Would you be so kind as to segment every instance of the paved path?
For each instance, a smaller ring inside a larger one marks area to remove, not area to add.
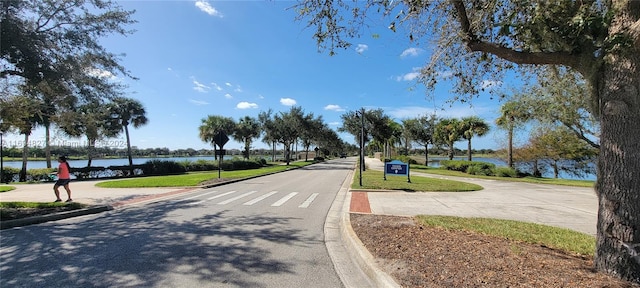
[[[459,216],[466,217],[482,217],[517,220],[567,228],[592,235],[596,235],[596,225],[598,204],[594,189],[577,187],[491,180],[472,178],[443,176],[423,173],[411,172],[411,177],[422,176],[468,182],[484,186],[483,190],[471,192],[368,192],[367,197],[370,205],[371,213],[380,214],[413,216],[418,214]],[[383,170],[383,164],[380,160],[373,158],[366,158],[366,163],[370,169]]]

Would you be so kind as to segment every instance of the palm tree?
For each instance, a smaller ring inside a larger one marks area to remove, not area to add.
[[[236,124],[232,118],[228,117],[213,115],[208,115],[208,117],[201,120],[202,124],[199,128],[199,136],[202,141],[209,143],[214,147],[214,152],[216,151],[216,146],[214,137],[221,132],[232,134],[234,133]],[[215,153],[215,158],[217,161],[217,153]]]
[[[260,125],[258,121],[254,118],[246,116],[239,120],[239,121],[236,125],[235,130],[232,136],[237,141],[244,143],[244,150],[243,152],[245,159],[249,159],[249,154],[251,146],[253,139],[259,137],[260,133]]]
[[[272,115],[271,117],[272,111],[270,108],[268,111],[263,111],[259,113],[258,118],[261,125],[261,129],[264,134],[262,141],[265,143],[272,145],[272,162],[275,162],[276,146],[277,142],[274,135],[275,133],[275,128],[273,124]]]
[[[469,117],[465,117],[461,119],[461,125],[462,137],[468,141],[468,161],[472,161],[472,152],[471,139],[475,136],[483,136],[487,134],[490,128],[488,124],[483,120],[476,116],[471,116]]]
[[[507,130],[508,134],[508,152],[507,163],[508,167],[513,168],[513,135],[515,128],[519,126],[528,121],[532,117],[528,110],[523,107],[520,103],[512,100],[504,103],[500,109],[500,117],[496,119],[496,124],[500,127]]]
[[[127,144],[128,157],[130,170],[130,174],[133,175],[133,165],[130,140],[130,136],[128,128],[129,125],[133,125],[134,128],[138,128],[148,123],[148,119],[146,117],[146,112],[142,104],[135,99],[123,97],[116,97],[107,105],[111,120],[111,123],[117,127],[121,127],[125,133]]]
[[[428,145],[433,144],[434,140],[434,134],[435,124],[437,120],[435,114],[430,116],[423,116],[413,119],[408,119],[403,121],[403,125],[405,126],[410,138],[414,141],[421,145],[425,147],[425,165],[428,165]]]

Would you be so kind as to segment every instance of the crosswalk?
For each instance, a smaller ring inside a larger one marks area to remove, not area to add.
[[[309,208],[318,197],[320,193],[312,193],[309,195],[304,195],[299,192],[291,192],[271,191],[265,192],[255,191],[237,191],[210,191],[201,193],[185,198],[174,200],[180,202],[186,202],[191,205],[199,205],[205,203],[211,203],[217,205],[227,205],[242,202],[241,204],[247,206],[255,205],[259,203],[266,203],[272,207],[279,207],[291,202],[295,204],[298,208]]]

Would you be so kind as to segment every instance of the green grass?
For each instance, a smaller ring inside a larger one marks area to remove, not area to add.
[[[442,227],[446,229],[457,230],[475,231],[487,235],[501,237],[533,244],[538,244],[576,254],[594,256],[596,242],[595,237],[582,233],[563,228],[554,227],[545,225],[508,220],[481,218],[466,218],[447,216],[434,216],[420,215],[416,218],[423,224],[429,226]]]
[[[130,179],[100,182],[95,186],[106,188],[131,188],[154,187],[183,187],[196,186],[205,181],[218,178],[218,171],[210,171],[206,172],[196,172],[179,175],[156,176],[145,177]],[[300,167],[312,164],[312,162],[297,161],[291,162],[289,166],[283,165],[278,165],[270,166],[258,169],[241,170],[235,171],[221,171],[221,178],[228,179],[237,179],[268,174],[283,171],[292,168]]]
[[[4,185],[0,186],[0,193],[3,192],[11,191],[12,190],[16,189],[16,187],[12,186],[7,186]]]
[[[75,202],[65,203],[67,202],[0,202],[0,209],[3,208],[37,208],[41,209],[46,208],[53,208],[57,207],[68,206],[76,208],[83,208],[88,205]]]
[[[456,181],[415,176],[411,177],[411,183],[407,183],[407,176],[396,176],[388,175],[386,182],[383,177],[384,173],[380,171],[368,169],[362,175],[362,186],[359,185],[359,171],[354,172],[354,181],[351,187],[353,189],[376,189],[393,190],[416,191],[446,191],[451,192],[474,191],[483,189],[481,186],[473,184]]]
[[[594,187],[594,181],[590,180],[573,180],[565,179],[543,178],[529,177],[519,178],[501,177],[491,176],[473,175],[461,172],[448,170],[439,168],[429,167],[422,165],[411,165],[411,171],[428,173],[447,176],[452,176],[472,178],[488,179],[504,181],[523,182],[539,184],[547,184],[582,187]]]

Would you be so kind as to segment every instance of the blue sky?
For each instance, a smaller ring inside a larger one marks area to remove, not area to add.
[[[373,26],[363,32],[361,38],[353,40],[354,45],[346,50],[339,50],[337,55],[330,57],[326,51],[320,53],[313,37],[313,28],[305,28],[306,23],[294,21],[295,11],[287,9],[296,2],[285,1],[118,1],[124,8],[137,10],[133,17],[139,22],[131,27],[137,31],[125,37],[111,36],[102,42],[111,53],[125,53],[122,63],[138,80],[118,78],[114,81],[124,81],[129,85],[130,97],[138,99],[146,107],[149,124],[138,129],[131,129],[132,145],[142,148],[166,147],[172,149],[186,148],[211,149],[210,145],[201,141],[198,136],[198,128],[206,115],[222,115],[237,119],[246,115],[256,117],[261,110],[288,111],[292,105],[301,106],[305,112],[320,115],[334,130],[340,126],[340,114],[363,107],[369,109],[382,108],[387,114],[398,121],[436,112],[440,117],[459,117],[478,115],[493,126],[500,103],[484,95],[470,104],[452,104],[444,102],[451,97],[446,83],[436,88],[434,99],[426,95],[424,87],[415,82],[416,70],[429,60],[432,47],[418,46],[408,41],[403,33],[390,31],[385,20],[372,19]],[[473,148],[499,148],[505,133],[493,127],[493,131],[484,137],[473,139]],[[36,143],[43,138],[43,131],[36,131],[31,138]],[[225,149],[241,148],[240,143],[228,142]],[[5,140],[14,141],[23,139],[17,135],[6,135]],[[354,143],[352,135],[341,134],[346,141]],[[59,135],[53,141],[54,145],[64,139]],[[459,142],[456,146],[466,149],[466,142]],[[254,147],[268,146],[258,140]],[[110,144],[121,143],[123,135]]]

